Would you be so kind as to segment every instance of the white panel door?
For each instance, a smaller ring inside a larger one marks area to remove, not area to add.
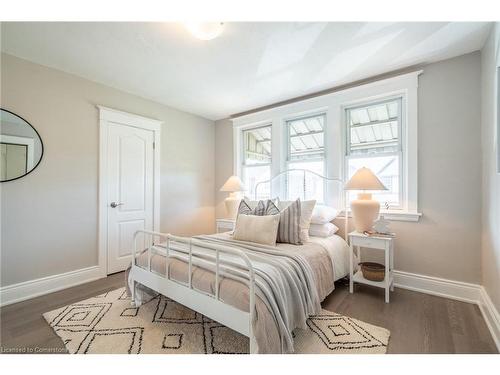
[[[107,197],[108,202],[107,215],[108,219],[107,270],[108,274],[121,271],[127,268],[132,259],[133,237],[135,232],[142,229],[153,230],[154,214],[154,131],[110,122],[108,128],[108,153],[107,157],[108,165],[107,171],[108,191]]]

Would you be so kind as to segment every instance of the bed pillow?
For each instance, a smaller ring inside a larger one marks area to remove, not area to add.
[[[253,209],[257,206],[260,201],[261,200],[253,200],[248,197],[245,196],[243,199],[251,209]],[[275,198],[264,200],[264,202],[272,201],[275,205],[278,205],[279,199],[279,197],[275,197]]]
[[[263,216],[265,213],[266,207],[266,203],[263,201],[259,201],[255,207],[253,208],[244,200],[242,200],[238,208],[238,217],[240,214],[245,215],[250,215]]]
[[[301,228],[300,235],[300,239],[302,243],[309,241],[309,228],[310,226],[312,213],[315,206],[316,202],[315,200],[309,200],[307,201],[301,201],[301,207],[300,230]],[[287,207],[295,201],[279,201],[278,207],[281,211]]]
[[[266,209],[270,202],[277,205],[279,201],[278,198],[262,201],[264,200],[255,201],[251,201],[245,197],[240,203],[238,210],[238,214],[255,215],[261,216],[265,215]]]
[[[339,213],[337,209],[324,205],[316,205],[314,208],[311,219],[311,224],[325,224],[329,222],[330,222],[337,217],[338,213]]]
[[[319,237],[323,237],[323,238],[332,236],[333,235],[340,229],[332,223],[328,222],[329,223],[321,224],[315,224],[311,223],[309,230],[309,234],[310,236]]]
[[[233,234],[233,239],[243,241],[253,242],[261,244],[276,246],[277,233],[280,219],[280,215],[269,215],[265,216],[247,215],[238,215]]]
[[[276,242],[281,243],[287,243],[297,245],[302,245],[300,237],[300,229],[301,207],[300,200],[298,199],[281,211],[278,208],[273,202],[270,202],[266,210],[266,215],[279,215],[280,219],[278,229]]]

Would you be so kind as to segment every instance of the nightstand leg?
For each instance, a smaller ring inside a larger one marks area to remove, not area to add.
[[[390,252],[390,274],[392,278],[394,275],[394,246],[393,241],[391,241]],[[394,291],[394,280],[392,280],[391,287],[390,291]]]
[[[350,271],[349,276],[350,274],[349,283],[349,292],[352,293],[353,293],[353,254],[354,248],[352,244],[352,239],[351,241],[349,255],[349,269]]]
[[[390,280],[391,272],[391,262],[390,258],[391,246],[390,244],[386,242],[385,249],[385,303],[389,303]]]

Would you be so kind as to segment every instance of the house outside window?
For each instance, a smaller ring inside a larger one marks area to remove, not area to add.
[[[402,151],[401,136],[403,127],[402,122],[402,98],[394,98],[370,103],[345,109],[346,129],[346,163],[348,179],[361,167],[366,167],[373,171],[382,182],[388,190],[373,193],[373,199],[378,200],[383,208],[401,209],[404,194],[402,163]],[[349,191],[349,201],[356,199],[356,193]]]
[[[315,115],[286,120],[287,146],[287,169],[290,170],[294,169],[311,171],[321,176],[325,176],[325,151],[324,132],[326,120],[326,115],[323,113]],[[324,202],[325,185],[323,180],[310,173],[304,174],[298,172],[287,175],[286,187],[286,191],[288,199],[293,199],[297,197],[305,199],[313,199],[320,203]]]
[[[271,177],[272,150],[271,133],[271,125],[266,125],[248,129],[242,131],[242,143],[243,149],[242,162],[242,179],[247,189],[246,194],[253,198],[264,199],[270,194],[269,184],[263,184],[260,186],[256,196],[255,188],[259,182],[268,181]]]

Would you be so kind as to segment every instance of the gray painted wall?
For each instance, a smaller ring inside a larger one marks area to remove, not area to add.
[[[2,286],[97,265],[97,209],[98,187],[98,110],[94,105],[98,104],[164,121],[162,132],[161,167],[161,231],[183,235],[213,233],[214,226],[214,126],[212,121],[167,107],[69,74],[25,61],[2,53],[1,70],[1,106],[18,114],[29,121],[41,135],[45,148],[43,160],[37,169],[22,179],[1,184],[1,284]]]
[[[395,257],[395,266],[398,270],[479,284],[481,280],[480,264],[481,202],[480,182],[481,178],[480,100],[480,54],[477,52],[426,66],[419,82],[419,146],[418,157],[419,179],[419,209],[424,215],[418,223],[402,222],[392,222],[391,227],[397,234]],[[232,128],[230,120],[218,120],[216,124],[216,189],[220,188],[233,169],[233,153]],[[215,191],[216,217],[224,217],[223,193]]]
[[[500,52],[500,24],[496,23],[482,51],[482,133],[483,165],[483,215],[482,222],[483,226],[482,237],[482,283],[497,310],[500,311],[500,175],[496,170],[496,155],[499,135],[495,129],[495,72],[497,63],[500,63],[500,57],[497,57]]]

